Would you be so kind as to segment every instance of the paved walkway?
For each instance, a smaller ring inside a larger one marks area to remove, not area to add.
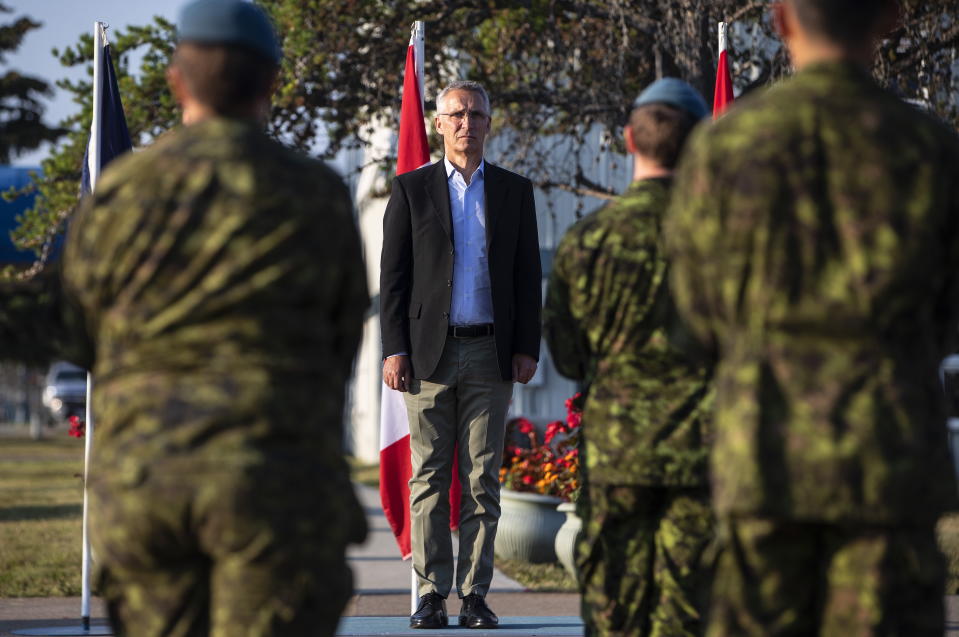
[[[381,510],[378,491],[370,487],[358,486],[357,492],[366,512],[370,529],[368,540],[364,545],[350,548],[348,558],[354,574],[355,594],[346,610],[339,634],[345,636],[390,635],[414,635],[424,637],[424,631],[411,631],[408,627],[411,599],[411,562],[401,560],[394,538]],[[582,625],[578,618],[579,596],[571,593],[527,593],[519,583],[496,570],[487,600],[501,618],[501,628],[493,633],[498,637],[552,635],[582,635]],[[34,634],[68,634],[54,630],[32,632],[38,629],[79,627],[80,598],[14,598],[0,600],[0,637],[7,637],[26,630]],[[479,637],[488,633],[451,626],[448,630],[428,631],[430,637],[440,637],[451,634]],[[104,626],[106,613],[101,600],[94,600],[92,615],[94,628]],[[448,609],[454,621],[459,610],[459,601],[451,598]],[[95,632],[85,633],[75,630],[69,634],[104,634]]]
[[[409,562],[399,559],[394,539],[380,508],[377,490],[360,486],[358,494],[366,510],[371,530],[367,544],[350,549],[348,557],[355,576],[356,592],[348,606],[338,632],[343,637],[375,636],[444,637],[449,635],[475,637],[486,635],[501,637],[550,635],[555,636],[582,636],[582,625],[578,618],[578,596],[570,593],[526,593],[521,585],[497,571],[487,600],[501,618],[501,628],[495,631],[475,631],[452,626],[447,630],[413,631],[408,628],[411,574]],[[0,598],[0,637],[18,634],[57,635],[109,634],[105,626],[105,610],[100,600],[94,600],[92,615],[94,630],[86,634],[79,630],[79,598]],[[959,637],[959,596],[950,596],[945,599],[947,620],[943,633],[950,637]],[[459,609],[457,600],[450,599],[449,610],[454,620]]]

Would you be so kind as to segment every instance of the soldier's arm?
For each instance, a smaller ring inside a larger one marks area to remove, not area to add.
[[[720,217],[715,205],[717,194],[709,159],[709,147],[701,128],[692,138],[678,169],[665,228],[665,241],[670,264],[670,284],[673,297],[680,314],[688,327],[704,347],[708,356],[714,354],[717,348],[715,291],[712,287],[718,268],[715,252],[720,232]]]
[[[567,273],[568,235],[557,250],[550,275],[543,312],[544,324],[544,336],[555,366],[563,376],[579,381],[587,380],[589,361],[589,353],[588,342],[579,322],[572,314],[570,285]]]

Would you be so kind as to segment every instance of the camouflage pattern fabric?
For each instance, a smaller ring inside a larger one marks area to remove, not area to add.
[[[707,637],[774,637],[790,635],[822,635],[828,637],[869,637],[873,636],[930,637],[943,635],[944,616],[942,600],[945,572],[933,528],[823,524],[753,518],[727,520],[719,526],[724,548],[718,563]]]
[[[813,65],[765,92],[748,96],[716,123],[696,129],[680,165],[667,227],[677,304],[694,331],[718,352],[716,440],[711,464],[715,506],[720,515],[861,524],[928,525],[956,501],[956,483],[947,450],[944,397],[936,374],[941,357],[955,350],[959,320],[959,143],[954,132],[878,87],[866,72],[846,62]]]
[[[237,635],[333,635],[352,590],[352,575],[342,556],[348,542],[357,538],[360,528],[350,525],[341,494],[351,486],[316,464],[312,449],[300,449],[287,442],[258,448],[258,461],[219,460],[200,453],[155,462],[133,480],[122,474],[115,478],[101,473],[91,493],[91,527],[97,564],[97,590],[107,600],[110,618],[118,633],[140,636],[183,635],[226,637]]]
[[[670,637],[702,635],[704,610],[708,607],[709,588],[712,581],[711,567],[703,560],[715,532],[707,488],[648,487],[631,485],[591,485],[578,502],[577,509],[585,522],[576,547],[576,558],[586,636],[615,635]]]
[[[710,366],[689,358],[693,340],[677,318],[667,285],[668,268],[661,245],[661,223],[668,203],[669,181],[655,179],[636,182],[615,202],[583,218],[568,231],[556,251],[544,311],[544,332],[557,368],[563,375],[581,381],[589,387],[583,413],[582,448],[585,469],[591,483],[693,486],[705,484],[711,412]]]
[[[46,292],[32,296],[38,307],[30,313],[24,286],[4,285],[0,294],[19,303],[17,312],[0,312],[0,336],[41,333],[43,329],[3,322],[49,317],[53,341],[80,345],[75,362],[93,369],[96,382],[92,402],[97,424],[90,486],[94,493],[93,541],[116,634],[159,635],[331,635],[351,589],[344,547],[365,537],[365,519],[350,485],[341,449],[344,392],[368,303],[365,273],[348,190],[331,170],[270,140],[252,121],[213,119],[172,132],[147,150],[116,160],[101,177],[94,197],[84,203],[71,225],[62,266],[63,295],[51,278],[25,286],[45,286]]]

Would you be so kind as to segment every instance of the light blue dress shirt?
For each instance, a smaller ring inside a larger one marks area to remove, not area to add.
[[[454,246],[454,260],[450,325],[465,325],[488,324],[493,322],[492,300],[487,251],[485,201],[485,160],[481,160],[468,185],[448,159],[444,157],[451,205]]]

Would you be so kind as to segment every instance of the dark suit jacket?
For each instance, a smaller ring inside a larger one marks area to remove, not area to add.
[[[406,351],[410,355],[415,379],[427,379],[435,371],[445,343],[451,307],[454,249],[450,198],[444,161],[439,162],[396,177],[385,213],[380,285],[381,331],[384,356]],[[538,360],[541,330],[541,269],[532,183],[528,179],[486,162],[485,171],[486,235],[496,347],[502,380],[512,380],[512,354],[523,353]]]

